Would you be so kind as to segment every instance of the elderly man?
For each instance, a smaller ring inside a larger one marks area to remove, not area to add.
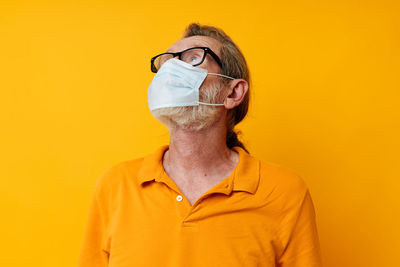
[[[151,70],[156,73],[148,89],[148,104],[153,115],[168,127],[171,142],[146,157],[121,162],[107,169],[97,181],[91,204],[78,266],[82,267],[179,266],[186,267],[233,266],[296,266],[313,267],[322,266],[314,208],[310,193],[303,179],[289,169],[274,163],[260,161],[249,154],[234,132],[234,126],[246,116],[249,103],[249,72],[245,59],[237,46],[221,29],[192,23],[188,26],[182,38],[172,45],[167,51],[152,58]]]

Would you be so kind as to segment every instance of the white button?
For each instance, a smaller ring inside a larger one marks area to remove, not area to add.
[[[177,201],[182,201],[183,197],[180,195],[179,194],[176,198]]]

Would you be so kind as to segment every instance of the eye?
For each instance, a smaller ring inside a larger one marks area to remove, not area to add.
[[[195,56],[192,56],[190,60],[192,61],[190,62],[196,62],[200,61],[200,58]]]
[[[182,54],[182,60],[192,65],[199,64],[204,56],[204,50],[200,49],[191,49]]]

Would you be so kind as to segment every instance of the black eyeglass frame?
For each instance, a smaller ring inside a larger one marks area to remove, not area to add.
[[[153,73],[157,73],[158,70],[154,64],[155,59],[160,56],[166,54],[170,54],[174,57],[178,56],[178,57],[181,61],[181,54],[189,50],[196,49],[202,49],[204,50],[204,54],[202,60],[198,63],[191,66],[197,66],[203,63],[207,55],[209,53],[222,69],[222,64],[220,59],[210,48],[206,47],[192,47],[179,52],[168,52],[159,54],[151,58],[151,70]]]

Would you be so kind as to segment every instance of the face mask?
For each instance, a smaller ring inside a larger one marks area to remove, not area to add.
[[[199,88],[205,79],[207,75],[216,75],[232,79],[234,78],[220,74],[214,73],[210,73],[205,69],[193,66],[185,62],[175,58],[168,60],[163,64],[154,77],[148,89],[148,102],[150,110],[166,107],[189,106],[197,106],[200,104],[218,106],[222,106],[225,104],[215,104],[199,102]]]

